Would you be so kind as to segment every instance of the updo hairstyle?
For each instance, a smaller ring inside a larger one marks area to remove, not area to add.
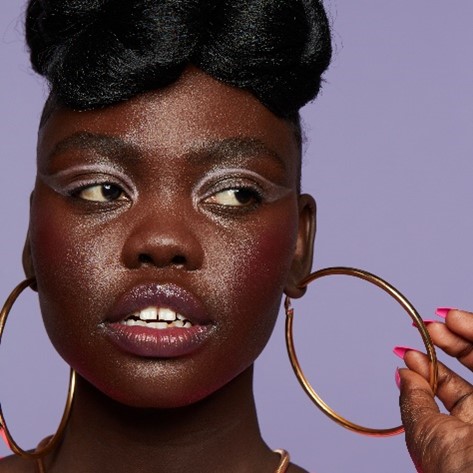
[[[78,110],[84,110],[105,107],[128,99],[141,93],[166,86],[177,80],[186,67],[192,64],[217,79],[252,93],[269,109],[278,116],[293,121],[297,119],[299,108],[317,96],[320,87],[322,74],[329,65],[331,54],[331,41],[328,20],[321,2],[317,0],[52,0],[29,0],[26,14],[26,37],[34,70],[48,80],[54,103]]]

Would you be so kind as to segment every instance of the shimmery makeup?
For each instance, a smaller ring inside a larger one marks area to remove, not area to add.
[[[113,156],[125,154],[129,156],[133,156],[137,154],[137,150],[130,144],[126,142],[123,138],[115,136],[100,134],[96,134],[88,132],[75,132],[57,143],[47,158],[49,160],[68,151],[80,149],[96,151],[105,156]]]
[[[31,248],[45,325],[53,343],[60,354],[84,378],[104,394],[121,403],[133,406],[161,408],[183,406],[197,401],[220,389],[250,367],[267,342],[276,319],[282,293],[290,278],[297,247],[298,259],[310,254],[297,189],[299,154],[291,126],[273,115],[250,94],[220,83],[200,72],[192,71],[167,89],[144,95],[110,108],[79,113],[64,109],[55,111],[41,131],[39,146],[39,176],[32,201],[31,224]],[[105,334],[104,324],[118,299],[138,286],[149,285],[175,285],[201,301],[213,325],[211,335],[203,346],[191,355],[167,359],[133,356],[117,347]],[[59,176],[57,185],[66,188],[83,169],[114,176],[134,189],[132,206],[122,206],[118,212],[111,206],[89,205],[58,194],[43,176]],[[234,185],[256,184],[267,204],[253,207],[241,218],[202,211],[202,199],[211,188],[222,189],[227,181]],[[112,136],[112,147],[89,146],[91,136]],[[89,144],[71,141],[64,146],[68,136],[81,136],[85,133]],[[117,138],[126,145],[122,152],[113,147]]]
[[[283,172],[286,172],[286,164],[283,158],[275,150],[271,149],[260,140],[253,138],[234,137],[221,140],[213,140],[196,147],[195,154],[204,156],[207,162],[214,160],[218,162],[231,162],[231,160],[238,158],[248,158],[254,160],[266,156],[273,158],[275,166],[279,166]]]
[[[264,202],[270,203],[275,201],[288,195],[293,189],[275,183],[267,179],[260,174],[244,168],[226,168],[213,170],[204,176],[201,181],[197,183],[194,192],[194,200],[196,201],[204,199],[212,194],[228,188],[243,186],[252,186],[259,191]]]
[[[90,185],[110,182],[123,188],[126,193],[132,198],[137,192],[130,178],[115,166],[98,163],[72,166],[57,172],[50,174],[38,172],[37,177],[56,192],[64,196],[68,195],[74,190]]]

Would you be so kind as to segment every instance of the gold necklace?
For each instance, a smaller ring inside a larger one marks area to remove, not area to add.
[[[275,472],[276,473],[286,473],[287,470],[290,462],[290,457],[289,453],[285,450],[281,449],[277,449],[273,451],[279,454],[281,458],[280,462]]]
[[[289,453],[285,450],[281,449],[277,449],[273,451],[279,454],[281,458],[277,468],[274,473],[286,473],[290,462],[290,457]],[[36,462],[38,473],[46,473],[46,471],[42,458],[37,458]]]

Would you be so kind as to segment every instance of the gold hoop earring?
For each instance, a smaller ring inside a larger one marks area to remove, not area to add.
[[[0,428],[2,428],[10,448],[14,453],[23,457],[38,461],[53,450],[61,439],[70,415],[74,395],[76,378],[75,371],[71,369],[70,374],[69,385],[65,409],[57,431],[44,446],[40,445],[35,451],[31,452],[23,450],[15,441],[12,437],[8,429],[4,416],[3,411],[0,404]],[[33,277],[19,284],[12,292],[7,299],[0,313],[0,344],[2,338],[7,318],[15,302],[24,289],[35,285],[36,281]]]
[[[434,393],[437,389],[438,371],[435,349],[425,325],[413,305],[394,287],[379,277],[366,271],[355,268],[343,267],[332,267],[313,272],[300,283],[299,287],[306,288],[311,282],[324,277],[334,275],[345,275],[362,279],[384,290],[400,304],[410,316],[421,335],[430,361],[430,385]],[[379,437],[384,437],[396,435],[401,433],[405,430],[402,425],[397,427],[381,429],[366,427],[354,423],[345,418],[329,407],[315,391],[302,370],[295,351],[293,335],[293,326],[294,310],[291,305],[291,299],[286,296],[284,304],[286,313],[286,342],[289,358],[297,378],[306,393],[322,412],[339,424],[348,429],[364,435]]]

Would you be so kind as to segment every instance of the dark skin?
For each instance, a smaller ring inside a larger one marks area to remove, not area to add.
[[[406,430],[406,442],[410,453],[418,472],[427,473],[470,473],[473,469],[473,385],[468,382],[443,364],[439,364],[439,380],[436,396],[445,407],[449,414],[440,413],[428,381],[429,377],[429,366],[427,356],[412,349],[406,353],[404,360],[408,368],[400,370],[401,382],[401,395],[400,399],[402,419]],[[435,345],[454,358],[470,370],[473,370],[473,313],[460,310],[450,310],[444,323],[433,323],[428,325],[428,330]]]
[[[264,442],[259,432],[252,390],[253,362],[265,345],[273,327],[283,291],[294,298],[303,295],[297,284],[311,269],[315,206],[313,199],[297,192],[300,153],[292,126],[269,112],[251,95],[218,82],[192,68],[174,85],[104,110],[85,112],[57,109],[40,132],[38,151],[38,178],[32,200],[31,225],[24,256],[26,275],[36,277],[45,325],[57,350],[79,374],[74,409],[61,447],[44,461],[48,472],[197,472],[222,471],[230,473],[274,472],[280,459]],[[437,395],[451,415],[439,414],[429,384],[426,357],[413,351],[404,357],[409,370],[401,370],[401,406],[407,444],[418,471],[425,473],[468,473],[473,468],[472,385],[441,364]],[[150,281],[178,284],[202,299],[212,322],[212,338],[195,354],[170,360],[141,358],[120,351],[104,334],[103,325],[113,300],[136,284]],[[430,324],[429,330],[435,344],[473,370],[473,313],[451,310],[444,324]],[[34,472],[33,462],[12,456],[0,462],[0,472]],[[101,201],[102,184],[112,182],[114,186],[111,200]],[[243,203],[236,198],[241,187],[245,189]],[[291,464],[289,473],[305,472]],[[259,196],[245,191],[257,188]]]
[[[40,131],[38,149],[38,177],[32,199],[30,228],[25,255],[26,274],[35,276],[45,325],[56,350],[79,374],[75,404],[61,447],[44,461],[48,472],[164,472],[169,473],[222,471],[227,473],[274,472],[280,458],[265,444],[259,432],[252,390],[253,362],[265,346],[273,328],[283,292],[295,298],[303,294],[296,284],[310,271],[314,231],[315,203],[311,197],[298,192],[300,150],[291,124],[273,115],[250,94],[219,82],[191,67],[178,82],[163,90],[151,92],[107,109],[83,112],[57,109]],[[210,320],[211,335],[204,345],[190,355],[166,359],[140,357],[123,351],[106,336],[107,318],[116,299],[137,285],[151,282],[181,286],[201,301]],[[12,457],[0,464],[0,472],[34,472],[33,462]],[[305,472],[291,464],[289,473]]]

